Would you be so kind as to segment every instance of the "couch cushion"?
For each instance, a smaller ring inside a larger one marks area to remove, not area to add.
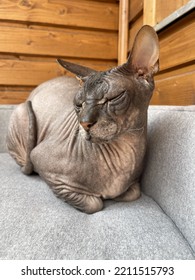
[[[176,225],[182,232],[184,236],[189,242],[195,252],[195,106],[178,107],[166,106],[151,106],[149,112],[148,145],[147,159],[146,166],[143,176],[142,185],[144,193],[152,197],[163,209],[165,213],[169,215]]]
[[[7,132],[8,123],[12,112],[13,110],[16,106],[14,105],[0,105],[0,152],[4,152],[7,151],[6,145],[5,144],[5,140]]]
[[[0,193],[0,258],[3,259],[193,259],[194,257],[188,244],[171,220],[152,199],[144,195],[137,201],[130,203],[122,203],[111,201],[106,201],[104,210],[91,215],[82,213],[55,197],[47,185],[37,175],[29,176],[23,175],[14,161],[6,154],[0,154],[0,180],[1,184]]]

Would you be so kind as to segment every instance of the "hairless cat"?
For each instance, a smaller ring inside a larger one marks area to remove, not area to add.
[[[11,155],[21,167],[23,173],[29,175],[34,172],[38,173],[46,182],[57,196],[76,208],[86,213],[94,213],[103,209],[103,200],[108,199],[128,202],[140,198],[140,186],[139,182],[146,150],[147,130],[147,111],[154,87],[153,75],[158,71],[159,50],[158,37],[152,27],[146,25],[141,28],[136,37],[129,57],[126,63],[115,68],[100,72],[89,68],[59,59],[59,64],[69,71],[75,74],[77,78],[61,77],[45,82],[36,88],[25,102],[17,106],[11,117],[7,137],[7,146]]]

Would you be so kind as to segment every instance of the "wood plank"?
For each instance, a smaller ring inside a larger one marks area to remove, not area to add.
[[[0,87],[0,104],[19,104],[25,101],[31,92],[33,88],[6,88],[8,87],[4,88]]]
[[[35,86],[45,81],[61,75],[69,75],[71,74],[57,64],[56,60],[47,61],[47,59],[41,61],[41,60],[36,61],[34,57],[34,61],[32,60],[2,59],[0,61],[0,85],[15,85],[19,86],[20,85]],[[72,59],[71,61],[75,63],[81,64],[97,70],[104,70],[109,69],[116,66],[116,62],[98,61],[85,61]]]
[[[159,34],[160,42],[160,69],[162,70],[177,66],[182,64],[187,63],[195,59],[195,35],[194,37],[195,31],[195,24],[193,14],[189,15],[191,16],[186,17],[163,32]]]
[[[64,72],[63,69],[58,66],[57,63],[47,62],[48,63],[38,62],[28,61],[6,60],[1,60],[0,63],[1,74],[0,77],[0,84],[3,85],[27,85],[31,86],[33,85],[37,85],[49,79],[51,79],[57,76],[63,75]]]
[[[127,61],[128,45],[128,36],[129,18],[129,14],[128,16],[129,10],[129,0],[122,0],[124,1],[120,1],[120,6],[119,21],[119,25],[118,44],[118,64],[120,65],[126,62]]]
[[[130,1],[129,6],[129,21],[132,22],[130,21],[135,21],[135,19],[141,16],[142,13],[143,15],[143,1],[145,0],[136,1],[138,0],[130,0],[129,3]]]
[[[26,0],[1,0],[0,18],[1,20],[22,21],[34,23],[39,23],[57,25],[71,26],[93,28],[105,29],[110,30],[118,30],[118,16],[119,10],[118,3],[113,3],[107,2],[107,3],[96,1],[88,1],[82,0],[82,4],[80,0],[71,0],[73,1],[65,0],[52,1]]]
[[[121,0],[98,0],[99,3],[100,2],[113,3],[117,3]],[[87,0],[90,1],[95,1],[96,3],[97,0]]]
[[[91,59],[73,58],[61,57],[62,59],[85,66],[89,67],[98,71],[104,71],[117,66],[117,60],[95,60]],[[49,62],[56,63],[56,59],[51,57],[40,57],[28,56],[24,56],[20,55],[19,57],[15,57],[15,59],[23,60],[24,61],[31,61],[38,62],[36,61],[43,62]],[[1,54],[0,57],[1,59]],[[13,57],[12,55],[12,57],[11,60]]]
[[[164,1],[160,0],[162,1],[156,1],[156,22],[158,23],[175,11],[181,7],[189,2],[189,0],[179,0],[175,1],[175,0]]]
[[[137,33],[139,31],[143,24],[143,15],[142,15],[130,26],[129,35],[129,50],[131,50],[133,45],[134,40]]]
[[[156,0],[144,0],[143,17],[143,23],[146,24],[153,26],[155,26],[156,22],[156,2],[159,2]]]
[[[191,64],[184,66],[186,65],[182,65],[178,68],[174,69],[173,70],[169,69],[166,71],[159,71],[155,76],[155,80],[166,80],[174,76],[182,76],[186,74],[186,73],[190,73],[195,71],[195,68],[193,62]]]
[[[154,94],[151,101],[151,104],[156,105],[190,105],[195,104],[195,70],[194,65],[189,65],[191,66],[184,67],[173,71],[160,74],[155,77],[155,89]]]
[[[78,30],[64,29],[64,31],[56,29],[51,31],[46,30],[42,27],[39,29],[35,29],[14,27],[10,25],[11,26],[0,26],[0,52],[11,53],[24,54],[43,55],[59,57],[59,56],[74,57],[92,58],[107,59],[117,59],[117,37],[117,33],[112,33]]]
[[[188,14],[194,10],[195,6],[195,1],[189,1],[189,2],[166,17],[157,24],[155,26],[155,30],[158,32],[163,29],[180,19]]]

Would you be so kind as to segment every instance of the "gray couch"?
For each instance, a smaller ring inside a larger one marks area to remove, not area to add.
[[[104,210],[91,215],[82,213],[55,197],[47,185],[36,175],[27,177],[21,173],[19,168],[6,151],[5,144],[5,137],[9,118],[14,106],[0,105],[0,112],[0,251],[0,259],[7,259],[146,259],[195,259],[195,106],[183,107],[161,107],[151,106],[149,112],[148,147],[145,168],[142,179],[142,195],[139,200],[129,203],[122,203],[111,201],[106,201]]]

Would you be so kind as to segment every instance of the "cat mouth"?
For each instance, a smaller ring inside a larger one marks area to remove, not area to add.
[[[89,131],[86,131],[80,124],[79,129],[80,134],[82,137],[83,138],[88,141],[90,141],[92,137],[91,136]]]
[[[117,135],[117,127],[115,126],[110,129],[110,131],[105,128],[101,128],[97,129],[97,127],[91,127],[87,132],[80,124],[80,129],[79,129],[81,137],[87,141],[89,141],[93,143],[103,143],[112,141]]]
[[[93,143],[98,143],[102,142],[101,139],[98,138],[91,135],[90,132],[87,132],[85,136],[85,140]]]

